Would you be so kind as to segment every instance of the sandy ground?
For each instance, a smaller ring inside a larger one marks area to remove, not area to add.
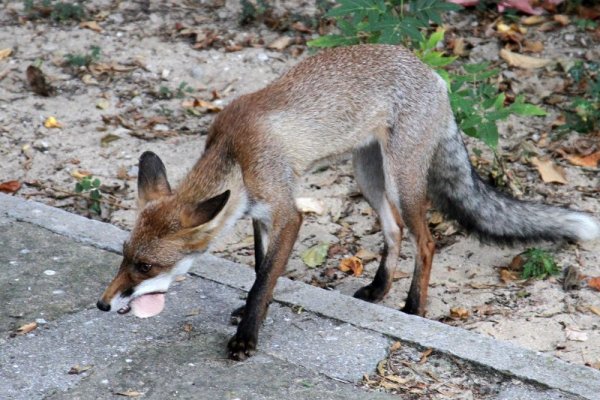
[[[279,32],[258,24],[243,27],[239,25],[240,5],[237,1],[208,0],[193,2],[125,2],[94,0],[87,2],[88,20],[97,20],[100,31],[84,28],[73,22],[58,24],[46,20],[28,21],[21,2],[4,2],[0,9],[0,49],[12,48],[12,54],[0,62],[0,181],[17,180],[23,183],[18,195],[130,228],[135,218],[135,183],[138,155],[149,149],[163,157],[171,182],[178,182],[201,154],[206,130],[214,115],[200,108],[188,112],[182,103],[196,97],[222,107],[239,95],[259,89],[308,54],[303,42],[312,35],[292,30]],[[600,366],[600,316],[593,312],[600,309],[600,293],[587,287],[565,292],[558,278],[532,282],[500,281],[499,268],[507,265],[523,248],[506,249],[484,246],[454,230],[451,224],[432,225],[440,243],[432,274],[428,317],[551,354],[574,363]],[[307,214],[286,276],[349,294],[372,280],[378,264],[377,258],[365,262],[365,272],[357,278],[336,270],[340,260],[362,250],[378,254],[383,240],[373,212],[358,193],[348,160],[337,164],[314,172],[302,179],[298,196],[319,199],[325,207],[323,215]],[[541,155],[549,154],[552,146],[540,144],[557,112],[550,109],[549,117],[528,120],[513,118],[502,124],[502,151],[517,155],[508,166],[520,184],[522,197],[576,208],[600,214],[598,170],[573,167],[556,158],[565,168],[567,185],[545,184],[521,155],[532,149]],[[570,60],[587,56],[600,56],[589,39],[583,42],[581,33],[568,28],[543,35],[545,57]],[[536,103],[553,92],[565,78],[557,72],[542,76],[536,71],[506,70],[503,74],[516,92],[524,93]],[[543,247],[554,253],[560,267],[575,266],[588,276],[600,276],[600,243]],[[224,241],[216,246],[215,253],[243,263],[253,263],[250,221],[244,218]],[[88,203],[73,194],[77,176],[87,172],[101,180],[104,203],[100,217],[88,209]],[[405,238],[398,280],[383,304],[395,308],[401,308],[410,282],[413,249],[409,238]],[[47,98],[33,93],[26,80],[26,68],[41,59],[43,70],[56,93]],[[471,39],[471,60],[498,60],[499,41],[493,37]],[[319,243],[331,244],[327,263],[311,270],[299,258],[304,250]],[[279,12],[290,11],[294,19],[313,17],[317,6],[313,1],[277,1]],[[65,66],[66,54],[89,54],[92,45],[100,47],[99,59],[88,69]],[[265,47],[283,36],[292,36],[292,44],[282,51]],[[218,39],[208,46],[194,45],[193,31],[201,38],[213,33]],[[467,318],[450,318],[452,307],[467,310]],[[45,128],[44,123],[51,115],[61,124],[61,128]],[[561,138],[562,144],[580,140],[575,133]],[[459,19],[473,25],[472,17]]]

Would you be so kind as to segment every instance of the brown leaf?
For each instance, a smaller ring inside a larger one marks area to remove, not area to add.
[[[128,390],[120,392],[114,392],[115,395],[129,397],[138,397],[143,395],[144,393],[129,389]]]
[[[427,362],[428,357],[430,356],[433,350],[431,349],[426,349],[421,355],[421,357],[419,361],[419,364],[423,364],[426,362]]]
[[[572,155],[566,155],[565,158],[572,164],[577,166],[593,168],[597,168],[600,161],[600,150],[586,156]]]
[[[593,313],[599,316],[600,316],[600,307],[593,306],[589,306],[589,310]]]
[[[190,323],[185,323],[183,326],[183,331],[187,333],[189,333],[193,331],[193,325]]]
[[[542,42],[540,41],[533,41],[525,40],[524,43],[524,50],[530,52],[535,53],[539,53],[544,50],[544,46]]]
[[[457,37],[459,38],[454,39],[452,43],[453,44],[452,49],[453,54],[457,56],[466,56],[467,54],[464,38],[460,37]]]
[[[17,192],[20,188],[21,187],[21,183],[20,182],[15,180],[10,180],[12,181],[8,181],[0,183],[0,192],[7,193],[13,193]]]
[[[537,25],[547,21],[547,17],[546,16],[538,15],[532,15],[534,16],[529,16],[522,19],[521,23],[525,25]]]
[[[54,88],[46,81],[46,77],[41,69],[40,69],[34,65],[30,65],[25,72],[26,76],[32,91],[36,94],[38,94],[41,96],[47,97],[54,94]]]
[[[364,263],[368,263],[370,261],[377,259],[379,256],[375,253],[365,249],[361,249],[354,255],[357,257],[361,259]]]
[[[17,329],[17,333],[23,335],[28,333],[36,329],[37,327],[37,323],[35,322],[30,322],[32,323],[25,324],[20,327]]]
[[[361,275],[363,271],[363,265],[361,260],[357,256],[353,256],[342,259],[338,267],[342,272],[347,272],[351,271],[356,278]]]
[[[195,98],[192,100],[187,100],[181,103],[184,108],[202,108],[209,112],[218,112],[222,110],[222,107],[218,106],[215,104],[211,102]]]
[[[541,68],[549,65],[554,62],[550,59],[538,58],[524,55],[512,52],[506,49],[501,49],[500,54],[501,58],[505,60],[510,66],[526,69],[530,69]]]
[[[92,173],[88,171],[76,169],[71,172],[71,176],[72,176],[78,180],[80,180],[86,177],[92,176]]]
[[[79,26],[81,28],[89,29],[98,33],[102,32],[103,29],[102,29],[96,21],[83,21],[85,22],[81,22]]]
[[[504,283],[506,284],[519,279],[518,273],[514,271],[512,271],[506,268],[501,268],[500,271],[500,280]]]
[[[0,51],[0,60],[7,58],[11,55],[13,51],[12,48],[6,48],[1,50]]]
[[[465,319],[467,319],[469,315],[469,311],[467,309],[460,307],[454,307],[450,309],[450,316],[455,319],[467,320]]]
[[[398,280],[407,278],[411,275],[407,273],[399,270],[395,270],[393,274],[392,279],[394,282]]]
[[[400,341],[396,341],[390,346],[389,353],[394,352],[398,350],[402,347],[402,345]]]
[[[507,268],[512,271],[521,271],[525,262],[521,254],[517,254],[511,261]]]
[[[297,21],[291,25],[291,28],[299,32],[304,33],[308,33],[308,34],[312,33],[312,30],[306,26],[303,22]]]
[[[600,277],[593,277],[588,280],[588,286],[598,291],[600,291]]]
[[[292,43],[292,38],[288,36],[282,36],[277,39],[267,46],[268,49],[280,51],[284,50],[287,47]]]
[[[568,16],[560,14],[556,14],[553,16],[553,20],[559,23],[560,25],[565,26],[569,24],[570,23],[570,19]]]
[[[78,375],[92,368],[92,365],[81,366],[77,364],[77,365],[74,366],[70,368],[70,369],[67,373],[71,375]]]
[[[557,165],[551,160],[548,159],[544,160],[533,157],[531,160],[531,162],[537,169],[541,176],[542,180],[546,183],[555,183],[566,184],[567,182],[563,169]]]

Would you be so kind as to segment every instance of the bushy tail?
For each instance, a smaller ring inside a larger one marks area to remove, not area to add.
[[[590,240],[600,237],[600,223],[586,213],[576,212],[563,208],[521,201],[504,194],[482,181],[470,164],[465,146],[454,123],[451,131],[437,146],[428,175],[428,188],[429,196],[436,208],[457,221],[465,228],[479,237],[482,241],[503,244],[525,243],[545,240],[554,241],[571,240],[569,241]]]

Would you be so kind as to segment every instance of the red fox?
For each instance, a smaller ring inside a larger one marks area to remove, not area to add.
[[[497,191],[482,181],[472,167],[451,110],[446,83],[405,48],[386,45],[359,45],[324,51],[303,61],[262,90],[239,97],[218,114],[209,130],[204,153],[176,189],[172,191],[162,160],[152,152],[146,152],[140,157],[138,185],[140,211],[130,237],[123,245],[123,260],[117,275],[97,303],[99,310],[126,313],[132,310],[139,316],[153,316],[163,309],[164,295],[175,276],[187,272],[193,256],[207,250],[210,244],[244,215],[250,215],[253,222],[256,278],[244,306],[231,315],[241,318],[237,331],[228,344],[230,358],[241,360],[251,356],[256,350],[259,329],[268,308],[277,279],[284,271],[303,218],[295,206],[294,195],[297,178],[316,164],[352,151],[356,180],[364,196],[379,216],[384,238],[381,263],[372,282],[355,293],[355,297],[372,302],[380,301],[389,290],[399,255],[403,230],[406,225],[414,237],[417,251],[413,278],[403,311],[424,316],[426,309],[428,285],[435,246],[425,218],[430,203],[485,241],[506,244],[544,240],[589,240],[600,236],[600,223],[585,213],[517,200]]]

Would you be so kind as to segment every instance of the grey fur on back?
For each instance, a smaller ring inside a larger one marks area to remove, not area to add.
[[[435,207],[457,221],[465,228],[479,237],[482,241],[503,244],[527,243],[544,240],[555,241],[568,240],[573,241],[594,239],[600,235],[600,224],[587,214],[557,207],[517,200],[499,191],[482,181],[470,164],[465,146],[455,125],[451,129],[451,135],[444,137],[438,144],[428,173],[428,193]]]

